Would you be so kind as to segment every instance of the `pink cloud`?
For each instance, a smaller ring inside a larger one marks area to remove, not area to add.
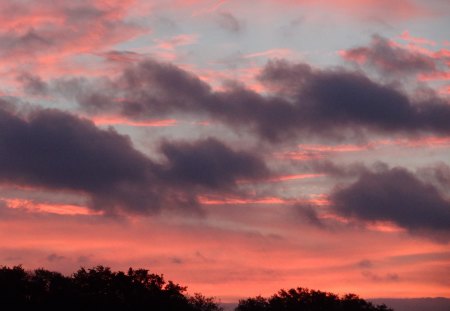
[[[211,198],[203,196],[199,198],[200,203],[204,205],[236,205],[259,204],[290,204],[294,201],[286,200],[281,198],[273,197],[260,198],[256,199],[238,198]]]
[[[247,58],[254,58],[258,57],[273,58],[288,58],[295,54],[294,50],[283,48],[281,49],[271,49],[259,52],[252,53],[246,54],[242,57]]]
[[[358,15],[362,17],[375,17],[395,19],[401,19],[405,20],[421,16],[427,16],[433,14],[428,9],[421,6],[412,1],[408,0],[391,1],[389,0],[339,0],[331,2],[322,0],[317,1],[309,0],[282,0],[281,3],[297,6],[302,6],[319,7],[323,9],[337,10],[343,12],[354,15]]]
[[[0,2],[0,52],[3,67],[12,71],[23,70],[30,71],[45,77],[57,75],[87,73],[92,70],[92,62],[76,63],[76,58],[85,55],[90,55],[109,50],[115,45],[148,32],[148,30],[127,20],[127,13],[134,1],[95,1],[57,2],[44,0],[38,3],[30,2]]]
[[[326,174],[291,174],[289,175],[283,175],[272,178],[267,180],[269,182],[279,182],[295,180],[304,179],[308,179],[322,177]]]
[[[442,94],[445,95],[450,95],[450,86],[445,86],[443,87],[438,91]]]
[[[42,203],[34,202],[30,200],[20,199],[3,199],[7,207],[13,209],[19,209],[24,210],[28,212],[39,213],[47,213],[61,215],[100,215],[103,213],[93,211],[83,206],[64,204],[46,203]]]
[[[426,74],[420,74],[418,77],[419,80],[423,81],[427,81],[446,80],[450,80],[450,71],[446,72],[437,71],[437,72],[430,73]]]
[[[362,18],[372,17],[407,20],[418,17],[428,16],[437,13],[425,7],[421,6],[410,0],[400,0],[396,1],[384,0],[338,0],[331,2],[323,0],[283,0],[279,1],[271,0],[262,0],[261,7],[266,7],[270,8],[287,6],[296,8],[298,7],[327,10],[334,12],[341,12]],[[192,16],[196,16],[214,13],[220,9],[225,7],[230,8],[234,8],[239,7],[238,2],[223,0],[214,1],[204,0],[175,0],[172,5],[180,6],[187,8],[192,9]]]
[[[177,47],[182,46],[195,44],[198,40],[198,35],[194,34],[180,34],[182,35],[177,35],[172,37],[168,39],[154,39],[157,44],[156,48],[162,49],[165,50],[175,50]]]
[[[204,196],[200,196],[199,199],[200,203],[206,206],[211,205],[271,205],[280,206],[285,205],[306,204],[310,204],[316,206],[325,206],[329,204],[328,198],[321,196],[314,196],[310,198],[285,198],[272,196],[272,197],[247,198],[234,196],[232,197]]]
[[[230,0],[218,0],[213,4],[197,10],[192,13],[192,16],[196,16],[208,14],[211,14],[216,11],[229,1]],[[183,1],[186,2],[199,2],[197,1]]]
[[[205,68],[198,68],[197,66],[190,64],[184,64],[179,67],[194,73],[203,81],[207,83],[216,91],[224,91],[228,88],[227,84],[231,81],[236,81],[244,84],[246,88],[256,92],[262,92],[266,91],[266,86],[257,79],[257,77],[260,73],[262,67],[255,64],[253,64],[239,68],[231,69],[216,70]]]
[[[384,147],[394,146],[405,148],[443,148],[450,145],[450,137],[432,136],[426,136],[412,139],[410,138],[394,138],[390,139],[374,140],[364,144],[350,145],[352,144],[335,145],[303,144],[299,146],[299,150],[279,152],[275,153],[275,158],[303,161],[322,159],[340,154],[362,152],[373,150],[377,150]]]
[[[97,126],[102,125],[120,125],[140,127],[165,127],[174,126],[179,122],[175,119],[152,120],[142,121],[135,121],[127,119],[123,117],[117,116],[100,116],[90,117],[86,116],[86,118],[90,118]]]
[[[342,58],[346,60],[354,63],[363,68],[374,69],[385,77],[387,73],[391,76],[402,77],[414,77],[420,82],[426,82],[434,83],[436,89],[446,90],[442,85],[436,87],[436,83],[444,83],[450,79],[450,50],[445,48],[433,49],[438,44],[431,40],[411,36],[408,31],[404,31],[399,37],[407,43],[404,44],[378,36],[373,36],[370,44],[366,46],[362,46],[339,52]]]
[[[320,159],[331,156],[332,154],[339,153],[359,152],[366,151],[374,147],[372,144],[354,145],[349,144],[337,145],[329,145],[307,144],[303,144],[298,146],[299,150],[276,153],[276,157],[294,160],[305,160]]]
[[[450,145],[450,137],[428,136],[420,138],[414,139],[409,139],[405,138],[395,139],[381,140],[374,142],[374,145],[382,146],[385,145],[393,145],[411,148],[424,148],[422,147],[435,148],[446,147]]]
[[[370,231],[371,230],[382,232],[406,232],[406,230],[392,223],[388,222],[374,222],[376,223],[368,224],[367,227]]]
[[[426,45],[435,46],[436,44],[436,42],[435,41],[424,38],[416,37],[410,35],[409,31],[404,31],[400,36],[401,39],[409,43],[412,43],[418,45]]]

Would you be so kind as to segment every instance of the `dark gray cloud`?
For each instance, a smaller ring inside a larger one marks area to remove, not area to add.
[[[387,39],[377,35],[374,35],[369,45],[367,46],[353,48],[346,51],[343,56],[347,60],[363,64],[384,73],[388,73],[390,75],[408,74],[422,72],[435,72],[438,68],[438,61],[432,57],[428,55],[404,48],[398,45],[395,45]]]
[[[26,53],[30,51],[38,51],[49,48],[54,45],[53,38],[46,38],[43,34],[37,33],[35,30],[31,29],[24,33],[18,33],[14,32],[4,33],[0,33],[0,40],[2,48],[0,50],[0,55],[4,56],[8,56],[11,54],[22,54]]]
[[[251,153],[240,151],[234,151],[222,143],[215,139],[209,139],[194,142],[170,143],[164,143],[161,148],[162,152],[168,161],[165,171],[166,176],[170,177],[175,182],[193,184],[212,189],[229,189],[232,185],[234,188],[237,179],[262,178],[269,175],[268,169],[263,161]]]
[[[217,16],[217,22],[220,27],[232,33],[238,33],[242,31],[244,27],[243,23],[239,20],[232,14],[228,12],[219,12]]]
[[[357,266],[361,268],[368,269],[373,268],[374,265],[372,261],[366,259],[359,261],[357,264]]]
[[[385,275],[381,275],[374,273],[370,271],[363,271],[361,274],[366,278],[367,278],[374,282],[396,282],[400,280],[400,278],[398,274],[396,273],[386,273]]]
[[[24,90],[27,94],[36,95],[47,95],[49,91],[48,86],[39,76],[32,75],[30,74],[26,73],[22,74],[17,78],[19,82],[21,82]]]
[[[128,116],[133,117],[142,114],[149,116],[157,116],[163,114],[178,112],[190,112],[197,114],[202,111],[202,106],[208,103],[211,93],[211,88],[196,76],[171,64],[157,62],[152,60],[148,60],[132,66],[125,70],[123,74],[115,86],[124,92],[125,97],[125,101],[122,106],[122,113]],[[93,105],[98,104],[96,101],[91,101],[83,105]],[[108,103],[104,103],[102,108],[107,108]]]
[[[304,219],[310,224],[320,228],[324,228],[325,224],[320,219],[316,209],[315,206],[306,204],[298,204],[293,206],[294,209],[297,214]]]
[[[75,98],[82,107],[92,113],[102,113],[112,111],[134,119],[151,118],[181,114],[208,117],[221,121],[236,130],[244,128],[257,133],[260,137],[273,142],[308,136],[331,137],[335,138],[359,135],[369,131],[385,134],[400,133],[411,135],[417,135],[427,131],[437,134],[450,134],[450,105],[444,100],[433,95],[422,101],[413,100],[405,94],[389,85],[383,85],[373,81],[363,74],[339,68],[331,70],[317,70],[305,64],[294,64],[284,61],[270,61],[260,75],[260,79],[275,95],[262,95],[238,85],[231,85],[224,91],[212,91],[211,87],[196,76],[173,65],[148,60],[129,67],[118,80],[100,84],[97,88],[88,88],[78,81],[66,81],[65,89],[77,90]]]
[[[99,129],[91,122],[57,110],[35,110],[23,118],[0,107],[0,182],[20,185],[82,193],[90,198],[90,207],[95,209],[113,213],[119,211],[138,213],[151,213],[167,207],[198,207],[197,195],[210,188],[216,191],[235,191],[237,180],[258,178],[268,172],[264,163],[256,156],[246,152],[232,150],[221,142],[211,139],[188,143],[164,142],[161,149],[166,158],[165,163],[157,163],[136,150],[127,136],[121,135],[110,129],[106,130]]]
[[[364,172],[357,181],[346,187],[336,189],[330,197],[334,210],[338,213],[347,217],[351,217],[367,221],[390,221],[414,233],[433,235],[437,233],[445,233],[450,237],[450,201],[434,186],[421,180],[418,176],[402,168],[394,168],[375,172]],[[441,238],[446,235],[442,234]]]
[[[48,255],[46,259],[51,262],[59,261],[67,259],[65,256],[59,255],[55,253],[51,253],[53,254]]]
[[[342,69],[323,71],[316,71],[304,64],[293,65],[282,61],[269,63],[261,75],[261,79],[273,87],[279,89],[280,94],[289,94],[295,107],[297,121],[305,127],[319,132],[349,128],[367,128],[383,132],[392,132],[419,129],[429,129],[437,131],[450,131],[449,123],[435,122],[441,117],[434,111],[442,109],[442,112],[448,114],[450,110],[448,106],[438,101],[424,105],[413,103],[406,95],[391,87],[376,83],[360,73],[346,71]]]
[[[56,110],[41,110],[32,114],[27,121],[0,111],[2,152],[0,158],[2,179],[7,181],[11,179],[25,179],[32,183],[43,183],[54,187],[69,188],[80,190],[101,190],[123,180],[134,180],[142,182],[147,178],[144,172],[151,168],[151,163],[141,154],[133,149],[129,139],[111,130],[106,131],[97,129],[91,122],[77,118]]]
[[[37,110],[24,119],[0,109],[0,181],[9,183],[39,187],[77,191],[88,194],[92,200],[92,207],[111,211],[122,207],[137,211],[146,209],[153,210],[158,208],[157,200],[159,195],[151,185],[153,163],[133,148],[129,139],[111,130],[100,130],[87,120],[83,120],[57,110]]]

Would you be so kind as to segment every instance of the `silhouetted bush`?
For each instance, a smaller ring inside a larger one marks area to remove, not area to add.
[[[297,289],[281,290],[276,294],[267,299],[260,296],[239,301],[239,306],[234,310],[239,311],[394,311],[384,305],[373,306],[373,304],[364,300],[353,294],[346,295],[341,298],[337,295],[330,293],[306,289],[298,287]]]

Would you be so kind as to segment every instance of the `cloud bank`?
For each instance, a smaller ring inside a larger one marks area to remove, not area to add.
[[[384,221],[389,221],[413,233],[424,234],[448,241],[450,237],[450,200],[433,185],[423,181],[417,176],[403,168],[395,167],[390,169],[377,172],[366,171],[353,183],[348,186],[336,189],[330,196],[333,208],[337,213],[346,217],[354,218],[369,222]]]
[[[163,208],[199,208],[197,195],[211,190],[228,193],[236,192],[236,182],[240,179],[252,179],[264,177],[269,171],[264,162],[255,155],[242,151],[236,151],[215,139],[207,139],[187,143],[165,141],[160,148],[166,159],[164,163],[155,162],[134,148],[129,138],[112,130],[103,130],[96,127],[92,122],[58,110],[46,109],[36,109],[24,117],[14,114],[5,103],[0,110],[0,182],[33,187],[78,192],[88,196],[90,208],[111,213],[121,211],[133,213],[153,213]]]
[[[127,68],[117,80],[110,80],[94,88],[86,88],[77,80],[59,82],[59,88],[75,90],[75,98],[82,108],[92,113],[116,113],[128,118],[136,119],[155,118],[172,114],[186,114],[192,116],[213,118],[234,129],[246,129],[257,134],[260,138],[270,142],[287,141],[296,137],[342,137],[370,132],[386,135],[400,134],[412,136],[427,133],[446,135],[450,133],[450,106],[445,99],[432,94],[425,98],[415,99],[393,86],[381,84],[372,80],[362,73],[339,68],[328,70],[316,69],[306,64],[298,64],[280,60],[269,62],[259,75],[260,81],[264,83],[272,95],[261,94],[238,85],[230,85],[225,91],[215,91],[197,76],[174,65],[148,60]]]

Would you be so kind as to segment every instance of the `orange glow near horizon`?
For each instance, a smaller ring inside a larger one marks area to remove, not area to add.
[[[424,284],[414,276],[420,272],[429,272],[432,265],[440,267],[437,271],[444,271],[450,255],[441,245],[414,238],[403,241],[404,232],[380,228],[361,231],[351,227],[341,232],[331,231],[319,231],[306,225],[299,226],[286,219],[276,234],[264,233],[263,224],[256,222],[251,226],[232,227],[214,226],[214,221],[208,224],[184,222],[183,217],[137,218],[132,224],[108,220],[95,223],[88,221],[81,222],[72,215],[55,215],[66,220],[44,216],[39,220],[28,218],[11,221],[0,220],[0,236],[9,237],[1,240],[0,256],[7,253],[14,257],[16,247],[21,247],[31,252],[23,263],[27,269],[43,267],[71,273],[81,265],[89,267],[96,264],[106,264],[115,269],[127,270],[129,266],[147,268],[156,273],[164,273],[166,278],[187,286],[190,293],[197,292],[218,297],[224,302],[235,302],[239,299],[260,294],[267,297],[280,289],[300,286],[343,294],[353,291],[365,298],[387,296],[400,298],[423,296],[445,296],[445,291],[441,285],[429,283]],[[50,261],[46,258],[50,253],[61,259]],[[335,245],[334,241],[344,241],[351,238],[352,242]],[[392,280],[384,277],[395,273],[399,277]],[[209,218],[215,219],[215,209],[211,209]],[[268,215],[271,222],[280,222],[278,217],[272,218]],[[420,265],[420,257],[430,258]],[[141,247],[151,241],[152,247]],[[367,266],[359,264],[368,260]]]

